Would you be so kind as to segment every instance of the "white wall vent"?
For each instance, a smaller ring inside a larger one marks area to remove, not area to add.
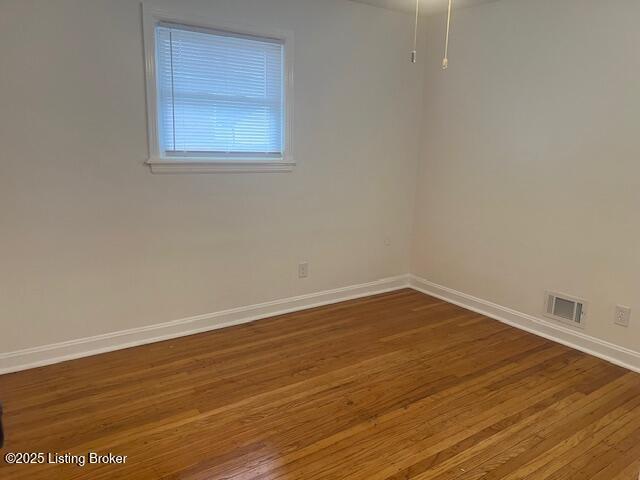
[[[584,328],[587,307],[587,303],[583,300],[565,295],[552,292],[546,292],[545,309],[545,316],[554,320],[579,328]]]

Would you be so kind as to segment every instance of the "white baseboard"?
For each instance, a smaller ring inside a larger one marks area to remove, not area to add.
[[[279,315],[397,290],[408,287],[518,328],[595,356],[633,371],[640,372],[640,353],[630,350],[540,318],[513,310],[431,282],[413,275],[403,275],[367,283],[294,297],[187,318],[170,322],[6,353],[0,353],[0,375],[118,350],[220,329]]]
[[[640,372],[640,352],[633,351],[551,322],[544,319],[523,313],[514,310],[434,283],[410,274],[410,287],[421,292],[478,313],[523,330],[600,358],[617,365],[636,372]]]
[[[160,324],[101,335],[6,353],[0,353],[0,375],[62,362],[103,353],[186,336],[250,322],[265,318],[382,293],[398,290],[409,286],[409,275],[402,275],[372,282],[284,299],[197,316]]]

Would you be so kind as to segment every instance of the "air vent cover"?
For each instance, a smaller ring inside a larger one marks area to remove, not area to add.
[[[575,327],[584,328],[584,321],[586,314],[586,301],[565,295],[551,292],[546,292],[545,309],[545,316],[555,320]]]

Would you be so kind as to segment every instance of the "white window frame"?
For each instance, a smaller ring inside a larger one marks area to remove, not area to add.
[[[209,16],[200,12],[159,8],[143,3],[143,26],[146,78],[148,126],[149,156],[147,162],[153,173],[226,173],[257,172],[291,172],[294,166],[292,133],[294,92],[293,87],[293,63],[294,53],[293,33],[289,31],[254,27],[234,24]],[[248,157],[233,158],[235,159],[209,157],[201,158],[188,158],[163,157],[159,142],[159,123],[156,66],[156,40],[155,29],[160,22],[213,30],[224,31],[237,34],[276,39],[284,43],[284,141],[282,158],[270,159],[259,159]]]

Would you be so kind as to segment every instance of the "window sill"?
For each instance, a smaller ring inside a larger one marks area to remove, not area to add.
[[[294,162],[278,160],[262,161],[238,161],[230,162],[226,161],[204,160],[194,160],[190,159],[180,160],[154,159],[147,162],[153,174],[203,174],[226,173],[268,173],[291,172],[295,166]]]

